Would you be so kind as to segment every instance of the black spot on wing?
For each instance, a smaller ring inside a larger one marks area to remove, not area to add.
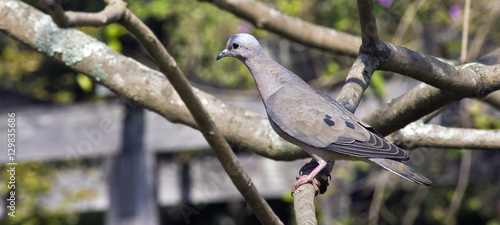
[[[351,123],[346,121],[345,123],[347,127],[351,129],[355,129],[355,128],[354,124]]]
[[[332,117],[328,115],[325,115],[324,122],[329,126],[334,126],[335,124],[335,122],[331,120]]]

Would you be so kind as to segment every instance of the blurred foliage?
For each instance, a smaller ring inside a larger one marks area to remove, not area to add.
[[[385,85],[386,84],[385,80],[381,71],[375,71],[372,76],[370,83],[376,96],[380,97],[384,97],[386,88]]]
[[[353,59],[319,51],[296,44],[281,45],[283,39],[240,19],[228,12],[219,9],[209,3],[192,0],[128,0],[128,5],[153,31],[166,46],[188,78],[195,83],[218,87],[239,89],[254,88],[253,81],[245,67],[235,59],[226,59],[216,62],[215,57],[224,49],[227,39],[235,33],[246,32],[255,35],[273,56],[307,79],[314,79],[317,74],[334,77],[346,72],[351,66]],[[462,1],[451,0],[435,1],[423,1],[415,16],[406,23],[402,18],[410,5],[419,1],[402,0],[398,1],[378,0],[375,4],[375,13],[378,20],[378,29],[381,39],[390,42],[400,34],[401,45],[423,53],[457,60],[460,51]],[[0,39],[0,88],[24,94],[45,101],[67,104],[79,101],[95,99],[95,86],[91,80],[3,35]],[[398,188],[387,187],[383,197],[384,201],[381,210],[386,210],[377,222],[381,224],[399,224],[390,221],[391,215],[399,220],[413,207],[418,209],[414,224],[444,224],[456,183],[462,150],[452,150],[444,151],[432,149],[425,151],[426,166],[420,165],[418,169],[436,183],[424,195],[420,187],[395,179],[387,185],[398,185]],[[499,179],[490,174],[497,175],[500,167],[493,162],[494,156],[492,152],[474,151],[475,162],[489,162],[474,164],[469,185],[457,215],[458,224],[482,224],[499,225],[498,204],[500,200]],[[49,164],[31,163],[17,166],[23,169],[16,178],[19,183],[19,219],[15,224],[75,224],[77,220],[75,214],[59,213],[44,213],[38,204],[39,196],[51,188],[52,176],[59,167]],[[359,36],[360,30],[356,1],[342,0],[268,0],[266,4],[294,17]],[[337,179],[352,184],[346,201],[352,203],[334,219],[343,224],[366,224],[371,200],[373,196],[373,181],[359,178],[380,171],[366,163],[356,163],[351,169],[335,168]],[[148,57],[144,50],[121,25],[114,24],[96,28],[83,27],[78,29],[101,40],[117,51],[141,61]],[[478,0],[472,3],[469,37],[472,42],[488,18],[494,1]],[[469,109],[474,126],[483,129],[500,129],[499,116],[488,112],[484,104],[472,103]],[[104,5],[102,1],[91,0],[87,1],[62,1],[67,10],[94,12],[101,10]],[[375,95],[384,96],[389,79],[387,74],[377,72],[372,76],[371,86]],[[481,55],[500,46],[500,29],[490,29],[482,46]],[[83,190],[74,193],[68,201],[90,197],[95,193]],[[412,205],[412,197],[421,193],[424,199],[421,205]],[[6,193],[5,171],[2,167],[1,195]],[[338,194],[342,190],[335,185],[331,185],[332,192]],[[399,27],[408,27],[404,33],[397,33]],[[291,197],[282,197],[287,202],[291,202]],[[316,74],[304,74],[314,70]]]
[[[20,163],[16,164],[15,185],[16,208],[15,217],[6,216],[0,220],[0,224],[23,225],[40,225],[44,224],[57,225],[72,225],[81,224],[83,221],[92,222],[88,224],[97,224],[93,221],[91,215],[81,219],[81,215],[73,213],[66,208],[76,201],[94,198],[96,194],[94,190],[90,190],[83,188],[77,190],[71,189],[58,193],[59,197],[63,198],[63,204],[56,206],[50,206],[55,208],[48,210],[45,205],[40,205],[40,199],[51,191],[57,178],[59,172],[66,169],[73,169],[76,167],[84,169],[93,163],[88,160],[82,160],[78,161],[63,161],[47,163],[38,162]],[[7,167],[0,167],[1,171],[0,188],[0,195],[6,196],[9,191],[7,185],[10,175],[7,171]],[[97,218],[101,224],[102,218]],[[89,172],[85,169],[84,172]]]
[[[62,213],[49,214],[44,213],[43,206],[39,205],[39,200],[41,195],[49,191],[52,186],[53,177],[57,171],[57,168],[50,164],[46,164],[33,162],[34,163],[23,163],[15,166],[16,173],[15,176],[15,189],[13,189],[16,194],[16,211],[15,218],[6,215],[0,222],[0,224],[10,224],[14,225],[21,224],[55,224],[75,224],[71,222],[75,216],[70,214]],[[2,177],[0,184],[1,190],[0,194],[7,197],[7,193],[13,190],[9,190],[6,183],[10,177],[6,167],[1,167]]]
[[[469,109],[473,122],[474,126],[480,129],[500,129],[500,121],[497,116],[490,114],[484,112],[488,112],[488,109],[486,105],[482,104],[479,102],[471,102]]]

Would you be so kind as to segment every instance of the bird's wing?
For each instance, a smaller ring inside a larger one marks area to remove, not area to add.
[[[305,87],[289,85],[289,86],[284,85],[267,99],[265,103],[266,108],[269,119],[278,128],[293,138],[308,145],[352,156],[368,158],[388,158],[402,160],[408,160],[407,154],[402,150],[390,143],[377,133],[370,132],[371,128],[365,123],[358,119],[329,97],[318,94],[312,89]]]

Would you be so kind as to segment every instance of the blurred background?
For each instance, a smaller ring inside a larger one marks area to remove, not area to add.
[[[0,204],[0,224],[118,224],[124,218],[139,218],[147,224],[259,224],[257,220],[229,179],[199,132],[183,125],[175,124],[113,93],[84,76],[14,40],[4,33],[0,33],[0,121],[7,121],[7,113],[16,112],[18,135],[16,186],[16,219],[9,218],[5,198]],[[317,211],[320,224],[477,224],[500,225],[500,154],[495,151],[476,149],[442,149],[422,148],[410,151],[413,167],[435,183],[430,187],[421,187],[365,163],[337,162],[332,173],[332,179],[327,193],[317,197]],[[149,26],[163,43],[194,86],[240,107],[265,115],[264,109],[248,70],[233,58],[215,61],[215,57],[224,49],[227,39],[235,33],[251,33],[259,39],[266,53],[316,87],[334,96],[338,93],[355,58],[325,52],[295,43],[253,25],[209,3],[192,0],[128,0],[128,7]],[[446,0],[440,1],[376,0],[375,9],[381,39],[423,53],[456,61],[460,54],[461,33],[464,1]],[[244,167],[284,224],[295,224],[290,189],[300,168],[308,159],[286,162],[274,161],[234,148]],[[268,0],[265,4],[291,16],[358,36],[360,32],[356,2],[347,0]],[[469,32],[470,48],[469,57],[471,61],[500,47],[500,30],[497,23],[500,9],[496,1],[479,0],[472,2]],[[430,122],[448,126],[487,129],[500,129],[499,110],[479,100],[466,99],[448,106]],[[381,104],[406,92],[421,83],[396,74],[377,71],[356,113],[361,117],[369,113]],[[105,43],[115,50],[152,68],[156,68],[141,45],[120,25],[112,24],[104,27],[82,27],[76,28]],[[101,1],[62,0],[65,10],[98,12],[106,5]],[[0,194],[7,197],[7,157],[3,152],[0,157],[1,167]],[[1,122],[0,136],[6,137],[7,123]],[[4,137],[0,143],[6,146]]]

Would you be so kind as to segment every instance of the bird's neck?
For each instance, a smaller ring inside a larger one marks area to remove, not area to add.
[[[287,69],[276,62],[263,53],[257,56],[250,59],[242,60],[251,73],[254,79],[258,89],[264,102],[283,85],[292,81],[297,80],[301,80],[298,82],[303,82],[302,79],[295,75]]]

